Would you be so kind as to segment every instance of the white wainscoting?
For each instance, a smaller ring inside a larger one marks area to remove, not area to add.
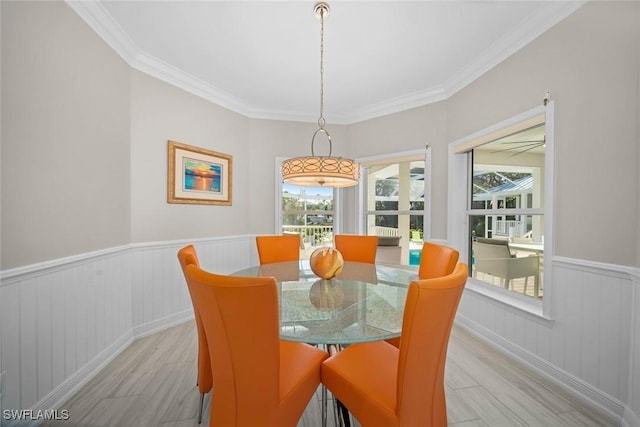
[[[551,264],[553,285],[545,289],[545,297],[552,301],[551,321],[518,310],[474,292],[465,292],[457,317],[458,322],[487,341],[505,350],[549,378],[574,391],[591,403],[598,406],[620,420],[621,425],[638,426],[636,412],[638,408],[629,397],[632,391],[638,392],[638,385],[634,383],[639,374],[633,372],[634,363],[640,356],[636,337],[639,333],[633,325],[634,314],[640,309],[638,302],[638,281],[633,279],[634,271],[627,267],[559,258],[555,258]]]
[[[1,366],[2,373],[0,411],[6,409],[61,409],[65,401],[135,339],[187,320],[193,316],[190,298],[176,256],[178,249],[189,243],[195,243],[203,268],[226,274],[256,263],[255,236],[239,236],[203,240],[138,244],[96,252],[2,272],[0,286]]]
[[[0,311],[2,330],[2,369],[5,373],[2,384],[2,409],[26,409],[34,407],[51,408],[60,403],[56,398],[72,394],[76,387],[132,341],[131,328],[131,263],[128,248],[114,249],[3,272],[1,286]]]
[[[227,274],[258,263],[254,235],[209,239],[136,244],[2,272],[0,303],[2,338],[0,349],[2,378],[0,409],[62,409],[67,399],[134,340],[192,317],[191,303],[176,257],[179,248],[189,243],[195,243],[203,268]],[[465,292],[459,311],[458,322],[473,332],[505,350],[620,419],[621,425],[639,427],[638,416],[640,409],[640,323],[640,290],[637,269],[558,258],[551,263],[554,285],[544,293],[553,300],[552,321],[541,320],[469,290]]]

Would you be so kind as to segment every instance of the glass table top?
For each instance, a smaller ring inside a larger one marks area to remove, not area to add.
[[[254,266],[234,273],[235,276],[274,276],[277,282],[280,306],[281,339],[314,344],[347,344],[388,339],[400,336],[404,306],[408,286],[411,281],[418,279],[416,270],[401,266],[377,265],[345,261],[342,273],[334,279],[326,280],[318,278],[311,270],[307,260],[303,260]]]

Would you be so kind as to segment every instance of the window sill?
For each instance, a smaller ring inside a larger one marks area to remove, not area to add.
[[[542,300],[538,300],[488,284],[479,280],[469,277],[465,289],[479,295],[508,310],[525,315],[535,321],[550,326],[554,320],[548,317],[543,314],[543,304]]]

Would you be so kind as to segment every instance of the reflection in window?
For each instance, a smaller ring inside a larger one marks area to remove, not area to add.
[[[545,128],[544,123],[476,147],[472,151],[471,197],[469,216],[472,274],[477,279],[535,298],[542,298],[543,292],[542,273],[543,269],[544,213]]]

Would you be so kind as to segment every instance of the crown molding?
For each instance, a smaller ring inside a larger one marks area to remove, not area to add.
[[[317,118],[305,112],[256,109],[233,95],[140,50],[98,1],[65,0],[68,5],[119,55],[133,68],[216,104],[250,118],[302,122],[315,122]],[[411,93],[366,106],[350,113],[344,112],[329,118],[332,123],[345,125],[359,122],[446,100],[574,12],[587,1],[585,0],[567,2],[563,1],[551,2],[548,8],[533,15],[513,33],[497,42],[479,58],[440,86]]]
[[[447,99],[480,77],[488,71],[505,60],[570,15],[585,3],[585,0],[567,2],[561,1],[549,3],[549,7],[530,16],[528,20],[522,24],[508,37],[503,38],[493,45],[476,61],[450,78],[444,85]]]
[[[487,50],[482,56],[454,75],[441,86],[413,93],[367,106],[355,114],[342,117],[344,124],[349,124],[399,112],[445,100],[449,98],[518,51],[555,25],[574,12],[585,3],[585,0],[567,2],[561,1],[551,3],[545,10],[533,15],[514,32],[509,36],[501,39]]]
[[[100,2],[96,1],[66,0],[67,5],[87,23],[112,49],[130,65],[138,54],[139,50],[131,39],[122,29],[116,21],[106,11]]]
[[[205,82],[202,80],[172,65],[144,52],[140,52],[130,64],[134,68],[146,74],[150,75],[193,94],[201,97],[218,105],[248,117],[252,117],[252,110],[244,103],[230,94]]]
[[[216,104],[251,118],[252,110],[236,98],[225,92],[184,71],[140,50],[119,25],[104,8],[99,1],[66,0],[67,4],[120,56],[133,68],[157,78],[165,82],[208,100]]]

